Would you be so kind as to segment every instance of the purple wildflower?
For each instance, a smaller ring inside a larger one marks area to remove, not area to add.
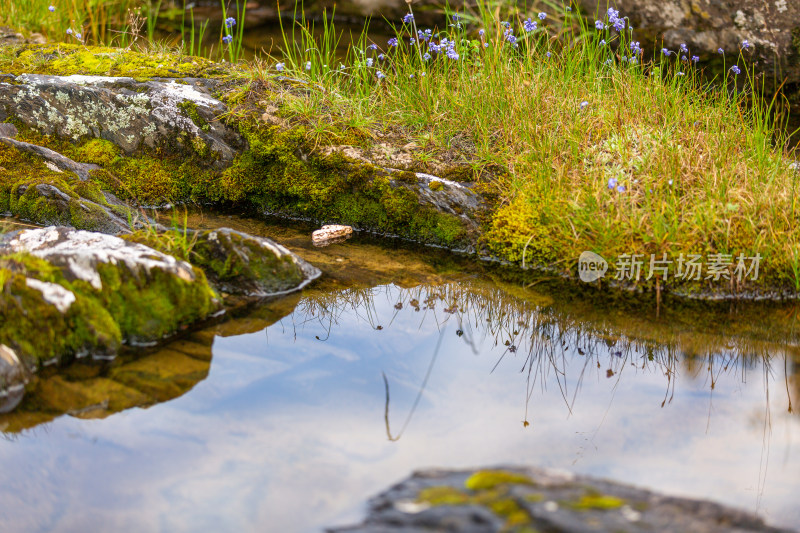
[[[701,59],[697,56],[692,56],[691,59],[692,62],[695,63],[699,62],[699,59]]]
[[[68,35],[72,35],[73,31],[71,28],[69,28],[66,30],[66,34]]]
[[[617,186],[617,190],[620,194],[621,193],[625,192],[626,189],[625,188],[623,185],[619,185]]]
[[[402,22],[405,24],[410,24],[414,19],[414,18],[413,14],[409,13],[403,17]]]
[[[626,27],[626,23],[624,19],[619,18],[618,17],[613,24],[613,26],[616,31],[621,32]]]
[[[231,17],[229,17],[225,19],[225,24],[227,28],[232,28],[234,25],[235,27],[236,22],[235,18]]]
[[[380,54],[378,54],[377,58],[379,61],[383,61],[385,59],[385,55],[382,53]]]
[[[367,58],[366,61],[366,66],[368,67],[372,67],[374,62],[373,58]]]
[[[284,63],[280,62],[276,64],[275,67],[278,72],[280,72],[284,71],[285,65]]]
[[[368,45],[367,48],[369,50],[377,50],[378,48],[378,47],[375,43]]]
[[[724,54],[724,49],[722,48],[718,48],[717,52],[720,54]]]
[[[614,189],[617,185],[618,182],[617,179],[612,177],[608,181],[608,189]]]
[[[661,51],[664,56],[669,56],[671,52],[666,48],[662,48],[662,50]]]
[[[541,20],[545,20],[547,16],[545,12],[540,12],[538,15],[539,19]]]
[[[222,41],[223,43],[230,44],[233,38],[231,35],[225,35],[224,37],[223,35]]]
[[[680,46],[680,51],[684,53],[688,53],[688,48],[686,44],[684,43],[683,42]]]
[[[459,55],[453,48],[449,48],[446,54],[448,58],[449,58],[453,60],[457,60],[459,59]]]
[[[548,51],[549,52],[545,52],[547,53],[545,54],[547,58],[550,58],[551,57],[551,53]]]
[[[428,53],[426,52],[423,56],[423,61],[427,61],[431,59],[432,56]]]
[[[306,71],[310,71],[312,66],[310,61],[307,61],[305,65],[305,69]]]
[[[745,49],[749,49],[750,45],[750,44],[748,40],[744,40],[742,43],[742,48]]]
[[[584,110],[587,106],[588,108],[589,102],[587,101],[582,101],[580,104],[580,110]]]
[[[605,24],[600,20],[596,20],[595,24],[595,28],[598,30],[604,30],[605,28]]]
[[[386,77],[385,74],[380,71],[377,71],[376,76],[378,80],[381,80],[385,78]]]
[[[387,43],[389,47],[396,47],[398,46],[398,42],[397,38],[390,38]]]
[[[485,35],[485,31],[484,29],[480,29],[478,33],[479,36],[482,37]]]
[[[524,20],[523,26],[524,30],[529,33],[535,31],[537,28],[537,23],[529,18],[525,21]]]
[[[48,9],[50,12],[54,12],[56,8],[54,7],[56,6],[50,5],[48,8]]]
[[[740,69],[737,65],[733,65],[730,69],[734,74],[735,75],[736,75],[740,74],[741,70]]]

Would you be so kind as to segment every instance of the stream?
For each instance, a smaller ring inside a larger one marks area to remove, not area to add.
[[[5,475],[0,491],[0,523],[5,531],[313,531],[361,521],[366,499],[420,468],[529,464],[593,475],[681,496],[709,499],[755,512],[774,525],[793,528],[800,524],[797,490],[800,477],[800,306],[796,304],[665,304],[663,308],[627,302],[624,296],[609,304],[587,291],[560,292],[551,284],[510,282],[501,268],[443,252],[359,235],[343,243],[317,249],[310,244],[310,226],[258,221],[223,215],[193,214],[188,226],[202,228],[226,226],[275,239],[323,270],[324,276],[302,292],[247,308],[154,350],[108,362],[84,360],[65,369],[44,368],[17,409],[0,417],[0,467]]]

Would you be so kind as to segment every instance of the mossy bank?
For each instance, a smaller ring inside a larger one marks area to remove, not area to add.
[[[186,202],[230,208],[255,215],[266,213],[327,223],[345,223],[363,230],[481,254],[577,279],[578,259],[582,251],[594,251],[610,262],[610,272],[594,285],[674,292],[697,297],[795,297],[800,286],[795,209],[780,216],[773,208],[759,220],[750,213],[770,197],[781,205],[797,174],[780,150],[748,145],[750,136],[739,139],[744,154],[761,153],[752,165],[746,157],[738,169],[751,177],[747,183],[720,196],[707,182],[732,149],[717,154],[704,142],[703,163],[682,167],[683,151],[665,147],[708,136],[699,124],[705,112],[716,119],[729,111],[717,102],[693,102],[688,111],[694,127],[675,124],[670,139],[656,134],[656,124],[637,124],[626,133],[608,130],[605,110],[563,110],[572,116],[560,155],[548,163],[484,158],[478,146],[462,140],[443,146],[435,130],[422,141],[418,130],[391,120],[364,123],[344,116],[358,102],[333,98],[327,87],[309,79],[261,71],[259,64],[230,66],[177,55],[147,56],[136,52],[57,45],[6,46],[0,54],[0,70],[10,74],[1,91],[2,119],[16,126],[18,140],[49,147],[78,163],[95,165],[87,181],[54,171],[37,157],[0,145],[0,208],[36,222],[64,221],[81,228],[97,228],[99,223],[76,211],[54,213],[52,202],[41,200],[40,185],[52,185],[77,202],[90,197],[101,206],[110,195],[134,206],[156,206]],[[693,256],[706,263],[701,276],[676,279],[678,259]],[[615,119],[622,131],[636,108],[657,104],[642,97]],[[656,169],[667,168],[684,181],[680,187],[661,182]],[[663,84],[660,80],[638,81],[623,71],[610,84]],[[597,140],[570,140],[571,130],[595,129]],[[759,255],[759,272],[739,268],[738,260]],[[638,280],[617,258],[639,257]],[[686,98],[694,88],[668,87],[670,98]],[[670,260],[668,271],[652,271],[650,258]],[[119,216],[137,219],[137,210],[116,205]],[[624,195],[606,184],[624,179],[629,185]],[[125,121],[115,111],[120,101],[127,102]],[[579,172],[589,172],[576,189],[572,177]],[[32,110],[18,104],[37,98]],[[602,85],[585,90],[606,94]],[[370,106],[373,100],[366,99],[357,105]],[[74,75],[62,79],[47,74]]]

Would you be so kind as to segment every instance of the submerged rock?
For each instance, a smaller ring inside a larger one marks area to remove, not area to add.
[[[518,531],[539,531],[576,533],[601,531],[722,533],[732,531],[743,532],[775,532],[786,531],[768,526],[758,517],[750,513],[706,501],[666,496],[642,489],[609,481],[562,472],[535,468],[503,468],[472,471],[431,470],[419,472],[370,500],[367,517],[361,525],[330,529],[334,533],[367,532],[448,531],[452,533]]]

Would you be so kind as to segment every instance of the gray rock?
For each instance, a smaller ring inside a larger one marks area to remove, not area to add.
[[[736,62],[742,42],[747,40],[752,47],[742,52],[748,62],[753,62],[760,71],[775,74],[779,84],[786,76],[790,84],[800,84],[800,3],[795,0],[772,0],[761,2],[746,0],[619,0],[609,3],[604,0],[580,0],[586,12],[604,14],[608,5],[616,6],[623,15],[629,16],[637,31],[663,37],[665,46],[676,50],[681,43],[686,43],[692,54],[709,57],[718,57],[717,48],[726,50],[728,66]]]
[[[488,469],[522,476],[521,481],[503,482],[471,490],[464,487],[469,477],[480,471],[460,471],[432,470],[418,472],[370,500],[366,519],[359,525],[327,530],[334,533],[355,532],[405,532],[444,531],[459,533],[512,531],[525,527],[539,531],[581,533],[608,531],[697,533],[750,532],[775,532],[786,531],[768,526],[756,515],[707,501],[670,497],[630,486],[594,478],[538,468],[500,467]],[[460,504],[442,504],[419,497],[423,490],[435,488],[464,499]]]
[[[199,155],[217,168],[226,168],[245,143],[237,133],[215,118],[227,108],[210,94],[218,82],[202,79],[158,79],[142,82],[123,77],[85,76],[55,76],[23,74],[0,84],[0,114],[11,117],[44,134],[57,136],[74,141],[95,137],[111,141],[129,156],[143,148],[157,149],[178,155],[190,157]]]
[[[284,247],[267,238],[249,235],[229,228],[221,228],[214,230],[208,230],[191,232],[191,239],[194,243],[192,249],[192,261],[204,270],[212,286],[223,293],[251,298],[263,298],[283,295],[303,288],[321,275],[321,271]]]

